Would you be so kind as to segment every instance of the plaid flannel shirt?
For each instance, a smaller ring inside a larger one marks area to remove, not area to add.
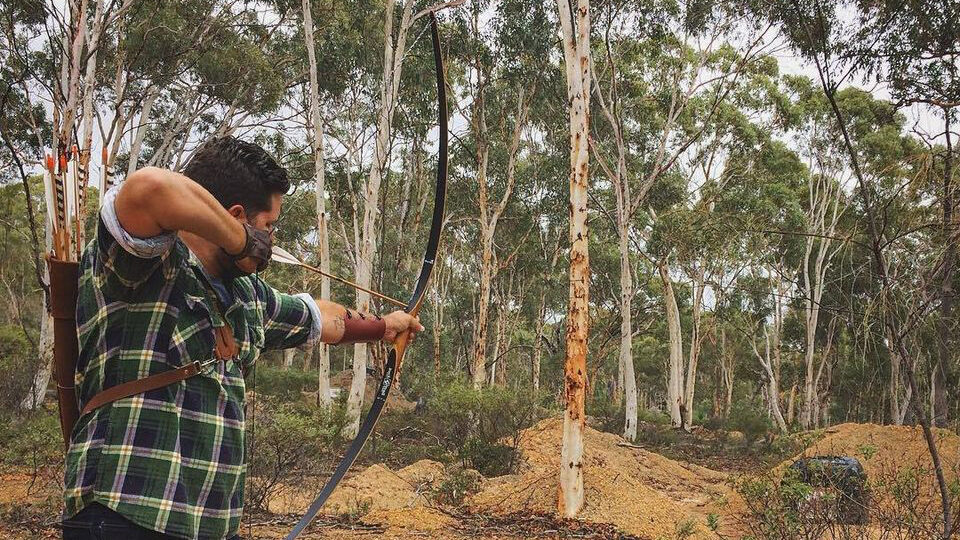
[[[244,422],[245,388],[243,374],[263,350],[309,345],[320,339],[320,317],[315,301],[308,295],[284,295],[253,275],[226,283],[234,295],[222,312],[232,328],[239,350],[238,359],[215,362],[208,370],[185,381],[108,404],[80,418],[72,433],[65,471],[65,517],[71,517],[87,505],[97,501],[145,528],[184,538],[225,538],[237,534],[242,511],[245,471]],[[213,300],[200,262],[173,233],[147,239],[133,238],[121,228],[113,209],[116,187],[106,194],[95,238],[86,248],[81,264],[77,316],[80,351],[77,370],[77,388],[81,407],[102,389],[214,357],[214,328],[225,324]]]

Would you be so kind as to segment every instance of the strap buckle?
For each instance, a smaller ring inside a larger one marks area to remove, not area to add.
[[[213,367],[219,359],[216,358],[212,358],[202,362],[198,360],[194,362],[197,369],[197,372],[206,375],[211,375],[213,372]]]

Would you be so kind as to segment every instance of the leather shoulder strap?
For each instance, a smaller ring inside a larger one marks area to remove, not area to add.
[[[185,366],[114,386],[104,390],[94,396],[83,408],[80,415],[84,415],[98,408],[115,401],[164,387],[187,379],[200,373],[202,366],[199,360]],[[227,320],[215,292],[208,285],[208,290],[213,296],[210,300],[215,306],[219,313],[224,325],[214,328],[215,346],[214,352],[216,360],[221,361],[237,357],[239,350],[232,329]]]
[[[83,408],[80,415],[84,415],[98,408],[115,401],[160,388],[185,380],[200,373],[202,366],[198,360],[192,363],[177,369],[171,370],[111,387],[95,395]]]

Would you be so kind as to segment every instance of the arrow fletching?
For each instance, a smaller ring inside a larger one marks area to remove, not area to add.
[[[303,266],[303,263],[290,253],[281,247],[274,245],[272,248],[272,253],[271,260],[286,264],[290,264],[299,266]]]

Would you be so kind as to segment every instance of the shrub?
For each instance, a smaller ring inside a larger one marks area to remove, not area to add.
[[[63,449],[59,426],[59,418],[55,410],[42,409],[19,416],[0,418],[0,472],[12,472],[22,476],[25,472],[29,476],[26,499],[9,501],[0,505],[0,523],[12,526],[14,530],[29,530],[28,538],[40,538],[48,528],[51,517],[59,514],[62,509],[63,469]]]
[[[589,418],[595,421],[593,423],[598,430],[610,433],[623,434],[625,425],[625,407],[622,401],[618,403],[605,393],[593,399],[588,400],[586,404],[586,413]]]
[[[535,396],[530,392],[497,387],[475,390],[466,382],[454,380],[434,387],[433,392],[417,411],[392,413],[384,419],[374,446],[382,461],[401,466],[425,458],[447,463],[457,461],[463,466],[477,470],[486,476],[497,476],[512,471],[516,463],[516,449],[522,431],[544,416],[544,412]]]
[[[337,445],[346,422],[341,408],[322,409],[298,402],[287,403],[261,396],[257,409],[255,432],[247,435],[252,446],[248,456],[248,505],[254,509],[266,509],[270,500],[275,496],[283,485],[301,485],[304,478],[317,475],[319,471],[328,470],[338,454]]]
[[[431,431],[440,434],[443,444],[460,458],[464,466],[478,470],[485,476],[498,476],[513,471],[516,464],[516,449],[520,441],[521,432],[542,417],[544,411],[540,408],[537,397],[528,390],[517,390],[500,387],[491,387],[481,390],[475,390],[462,382],[457,382],[441,389],[428,403],[428,410],[436,427]]]
[[[395,469],[400,468],[423,459],[428,459],[448,464],[457,458],[441,442],[441,438],[434,434],[426,416],[413,411],[390,411],[382,417],[367,446],[365,461],[378,462]]]
[[[21,327],[3,324],[0,328],[0,406],[5,411],[11,411],[18,410],[23,399],[30,391],[39,360],[33,347]]]
[[[876,538],[909,539],[918,538],[938,538],[942,536],[943,516],[938,491],[931,471],[922,467],[899,464],[895,467],[874,469],[864,485],[867,496],[859,502],[859,508],[852,505],[853,499],[845,499],[839,486],[812,486],[788,471],[781,480],[769,474],[765,477],[740,479],[734,486],[742,496],[747,509],[738,520],[746,539],[784,538],[865,540]],[[951,501],[952,534],[960,530],[960,501],[954,497]]]
[[[316,392],[318,383],[318,372],[314,371],[288,370],[257,362],[256,371],[248,381],[248,389],[254,390],[261,395],[275,397],[283,401],[298,401],[302,399],[302,392]]]
[[[63,480],[63,449],[58,416],[55,410],[41,409],[30,414],[0,422],[0,463],[7,470],[27,471],[31,476],[28,492],[32,493],[36,490],[50,489],[61,490]]]
[[[765,412],[762,404],[757,400],[742,399],[735,402],[732,407],[731,411],[726,423],[727,429],[741,431],[748,442],[753,442],[766,435],[773,429],[773,425]]]
[[[474,493],[478,490],[481,484],[481,478],[477,472],[469,469],[457,468],[438,485],[433,490],[433,499],[438,503],[453,506],[458,506],[462,504],[467,495]]]
[[[638,417],[638,421],[661,426],[667,426],[671,425],[671,417],[662,411],[647,409],[644,408],[639,410]]]

